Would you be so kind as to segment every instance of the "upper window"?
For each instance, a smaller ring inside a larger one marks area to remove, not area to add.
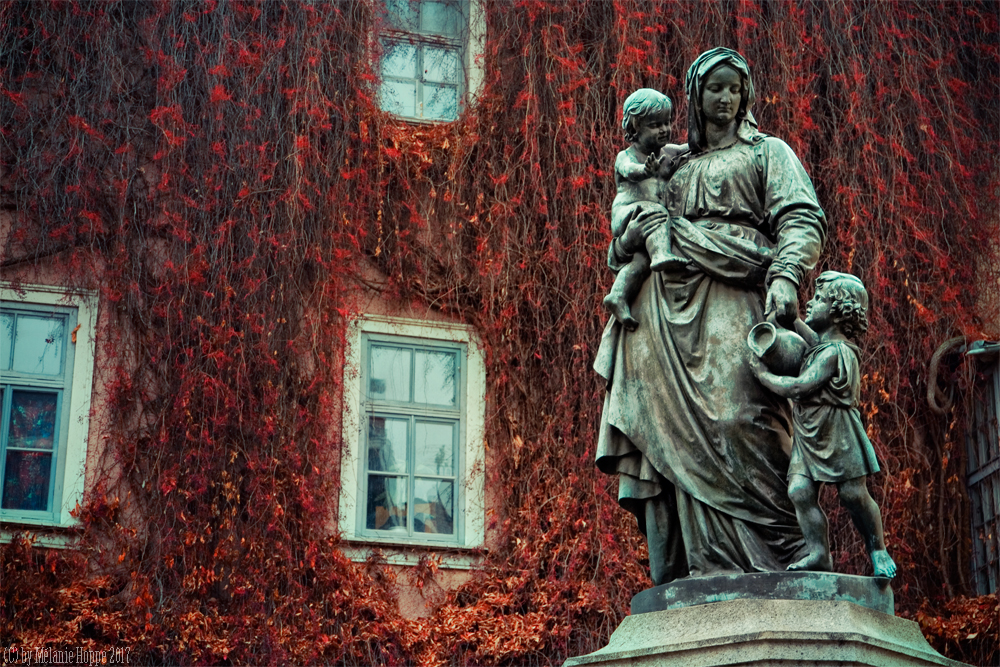
[[[467,73],[469,33],[468,0],[384,0],[383,30],[380,41],[382,49],[380,103],[383,109],[399,116],[429,121],[450,121],[456,119],[463,107],[469,79]]]
[[[359,389],[356,399],[350,399],[345,427],[345,458],[342,473],[341,529],[352,538],[366,541],[447,546],[479,546],[483,536],[483,363],[467,328],[392,318],[373,318],[358,322],[347,365],[357,371],[352,383]]]
[[[68,525],[72,520],[70,513],[82,494],[93,357],[93,305],[86,295],[68,295],[61,291],[43,287],[17,290],[3,288],[3,299],[0,303],[0,488],[0,520],[49,525]]]

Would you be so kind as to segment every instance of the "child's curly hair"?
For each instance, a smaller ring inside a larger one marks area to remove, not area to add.
[[[831,271],[825,271],[816,280],[816,286],[817,290],[825,285],[829,285],[833,300],[831,304],[831,314],[834,323],[843,334],[849,338],[855,339],[867,331],[868,327],[867,311],[869,303],[869,298],[866,290],[861,280],[854,275]]]
[[[673,106],[670,98],[656,90],[647,88],[642,88],[634,92],[626,98],[623,107],[622,127],[624,131],[626,140],[631,142],[636,140],[637,136],[634,122],[635,118],[641,118],[652,113],[665,112],[672,117],[673,111]]]

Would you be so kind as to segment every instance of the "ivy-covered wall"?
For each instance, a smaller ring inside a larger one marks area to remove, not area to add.
[[[871,329],[863,343],[863,409],[886,473],[872,481],[900,573],[895,585],[900,613],[918,619],[936,647],[953,657],[990,665],[1000,659],[996,597],[971,597],[963,435],[972,369],[957,357],[945,359],[945,374],[964,397],[946,417],[925,408],[928,359],[950,336],[997,337],[996,250],[1000,60],[997,6],[991,2],[568,0],[482,0],[486,31],[482,90],[458,122],[409,125],[379,111],[371,49],[377,14],[372,0],[254,2],[11,2],[0,5],[1,277],[29,282],[43,274],[98,291],[110,334],[100,339],[108,394],[101,471],[84,498],[77,549],[42,551],[17,539],[0,549],[0,644],[104,648],[128,644],[137,663],[550,664],[600,647],[626,612],[630,595],[648,585],[642,540],[616,501],[616,484],[592,466],[603,387],[590,367],[605,319],[600,300],[612,280],[605,264],[621,101],[636,87],[656,87],[672,97],[684,119],[683,73],[696,54],[717,44],[739,49],[753,65],[761,129],[790,143],[811,175],[833,230],[821,265],[861,275],[872,295]],[[488,485],[505,488],[492,515],[497,538],[476,573],[424,620],[404,620],[396,608],[393,576],[377,559],[358,565],[345,557],[326,523],[336,495],[344,331],[360,291],[373,290],[402,308],[431,309],[474,326],[484,341],[488,381],[487,440],[491,462]],[[863,548],[845,516],[830,502],[837,569],[864,574]]]

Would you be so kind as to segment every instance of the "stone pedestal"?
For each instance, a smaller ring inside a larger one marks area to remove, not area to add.
[[[937,654],[921,634],[917,623],[892,616],[892,590],[870,578],[820,573],[763,573],[691,579],[643,591],[632,600],[633,613],[616,629],[606,647],[588,655],[567,659],[565,667],[586,666],[677,667],[830,665],[888,666],[964,665]]]
[[[641,591],[631,601],[631,614],[678,609],[691,606],[741,599],[840,601],[849,602],[890,615],[894,615],[894,596],[889,580],[824,572],[764,572],[687,578]]]

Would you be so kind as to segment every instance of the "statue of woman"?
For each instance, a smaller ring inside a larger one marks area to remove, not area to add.
[[[688,147],[666,188],[663,203],[671,217],[674,251],[691,259],[687,267],[652,273],[630,306],[640,325],[630,332],[613,320],[607,326],[594,367],[608,383],[596,460],[600,470],[620,475],[619,503],[635,515],[648,543],[651,575],[656,586],[684,576],[782,570],[807,554],[787,490],[787,473],[791,444],[791,419],[788,401],[768,391],[752,374],[746,343],[748,331],[769,314],[789,325],[797,313],[797,290],[806,273],[815,267],[825,238],[825,219],[808,175],[786,143],[759,132],[751,110],[755,95],[747,61],[736,51],[718,47],[700,55],[687,72],[686,89],[689,100]],[[663,221],[664,213],[639,214],[611,244],[608,264],[616,271],[642,250],[645,237]]]

